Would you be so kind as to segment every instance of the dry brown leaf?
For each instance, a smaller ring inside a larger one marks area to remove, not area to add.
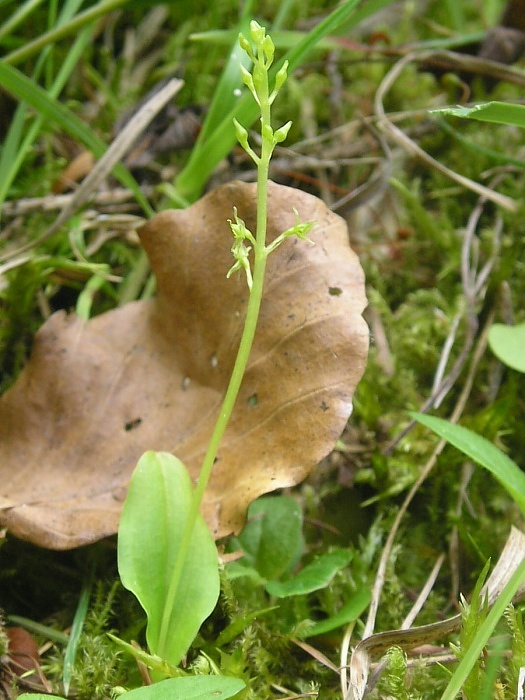
[[[241,335],[248,294],[245,278],[240,273],[225,279],[232,262],[230,250],[232,235],[227,222],[234,205],[251,230],[255,230],[256,186],[235,181],[217,189],[186,210],[161,212],[138,232],[157,276],[158,294],[155,300],[135,302],[87,321],[61,312],[54,314],[37,333],[31,359],[14,386],[0,400],[0,524],[7,526],[13,535],[47,548],[66,549],[89,543],[116,532],[128,481],[140,454],[149,449],[174,452],[196,477],[230,374]],[[310,236],[315,245],[291,237],[269,258],[260,319],[253,350],[234,413],[222,443],[202,511],[216,537],[241,529],[247,505],[260,494],[298,483],[332,448],[350,416],[352,395],[365,366],[369,332],[361,316],[366,303],[363,271],[348,244],[346,225],[319,200],[297,190],[270,184],[268,241],[295,223],[294,206],[302,221],[316,221]]]

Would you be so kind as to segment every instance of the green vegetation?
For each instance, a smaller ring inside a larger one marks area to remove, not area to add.
[[[158,210],[184,207],[221,182],[237,179],[260,182],[257,230],[250,232],[231,204],[234,261],[230,276],[245,275],[253,305],[247,333],[255,332],[266,258],[286,236],[307,234],[308,225],[299,223],[270,245],[265,240],[267,178],[316,194],[348,221],[350,240],[366,272],[372,342],[367,370],[355,393],[353,414],[333,453],[300,486],[252,502],[244,531],[215,544],[198,511],[248,359],[251,338],[245,341],[196,489],[178,458],[162,453],[146,452],[133,476],[117,541],[112,537],[71,552],[48,552],[3,533],[0,539],[0,656],[7,697],[31,691],[84,700],[131,694],[130,699],[236,697],[251,700],[288,697],[507,700],[517,697],[525,655],[521,593],[525,564],[517,556],[494,600],[482,588],[504,547],[511,525],[524,529],[525,405],[523,400],[525,264],[523,253],[524,131],[522,98],[523,64],[491,74],[489,66],[475,63],[470,45],[500,16],[504,2],[403,4],[392,9],[388,0],[324,2],[232,2],[41,2],[0,0],[0,128],[5,135],[0,146],[0,359],[2,392],[12,386],[29,356],[36,331],[53,311],[66,308],[88,319],[154,293],[155,283],[133,230]],[[160,82],[175,75],[185,81],[175,99],[138,132],[133,146],[113,163],[85,200],[63,183],[66,164],[88,148],[98,159],[122,130],[120,119]],[[360,638],[408,626],[422,629],[415,658],[400,633],[373,659],[366,689],[349,691]],[[14,626],[28,629],[43,649],[38,672],[22,673],[6,631]],[[423,629],[458,615],[458,620],[442,633]],[[416,620],[404,625],[421,590],[426,590]],[[56,218],[67,205],[69,216],[56,227]]]

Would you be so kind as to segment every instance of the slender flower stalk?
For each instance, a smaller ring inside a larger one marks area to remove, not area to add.
[[[287,61],[277,73],[274,85],[270,92],[268,74],[273,61],[275,48],[271,39],[257,22],[253,21],[249,24],[252,43],[240,33],[239,42],[253,62],[253,73],[241,67],[244,82],[260,108],[261,142],[260,156],[250,146],[247,130],[234,119],[238,141],[257,166],[257,203],[256,236],[251,233],[234,208],[233,221],[229,222],[234,238],[232,251],[235,261],[227,276],[238,270],[244,270],[250,293],[243,332],[232,374],[203,462],[195,490],[176,565],[170,584],[160,636],[160,649],[164,647],[169,624],[169,613],[177,591],[196,518],[219,450],[219,446],[231,416],[247,365],[257,325],[262,297],[267,258],[286,238],[295,235],[304,239],[313,224],[299,222],[298,217],[295,225],[281,234],[270,244],[266,245],[269,166],[275,146],[287,137],[291,121],[274,131],[271,125],[271,107],[287,76]],[[253,250],[253,270],[249,257]]]

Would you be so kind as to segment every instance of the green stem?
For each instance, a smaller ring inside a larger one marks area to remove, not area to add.
[[[271,111],[269,97],[268,75],[266,70],[264,83],[259,86],[258,96],[260,101],[262,142],[260,158],[256,160],[258,173],[257,182],[257,223],[254,252],[253,278],[242,336],[230,380],[202,465],[185,526],[180,548],[167,595],[159,636],[159,655],[164,656],[170,619],[170,615],[181,578],[186,556],[190,546],[193,531],[198,513],[208,484],[221,442],[233,411],[248,362],[257,326],[262,297],[267,258],[270,251],[266,245],[269,164],[274,147],[272,141],[265,137],[267,126],[271,127]]]

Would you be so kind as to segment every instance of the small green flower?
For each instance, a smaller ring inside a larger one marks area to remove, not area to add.
[[[257,166],[260,159],[250,146],[249,143],[247,130],[234,118],[233,121],[236,132],[237,139],[242,147],[250,156]]]
[[[227,279],[236,271],[244,270],[246,275],[248,287],[251,291],[252,285],[252,275],[249,258],[249,254],[252,249],[252,245],[246,245],[246,241],[250,241],[252,244],[256,244],[252,233],[246,226],[244,221],[238,217],[237,210],[234,206],[234,221],[228,220],[231,229],[234,237],[234,241],[231,248],[231,251],[236,262],[234,264],[227,273]]]
[[[255,57],[253,51],[252,46],[249,40],[241,33],[239,33],[238,41],[241,48],[242,48],[252,61],[255,61]]]
[[[250,24],[250,35],[253,45],[240,33],[239,38],[240,45],[253,62],[252,72],[241,66],[242,79],[244,84],[249,90],[260,109],[261,117],[261,149],[259,155],[251,148],[247,129],[234,119],[234,125],[239,143],[256,164],[258,171],[258,181],[267,179],[270,160],[275,147],[287,138],[292,122],[289,121],[274,131],[271,124],[271,106],[287,78],[288,63],[286,60],[276,74],[273,89],[270,93],[269,80],[269,70],[274,60],[275,46],[265,29],[254,20]],[[245,269],[248,286],[252,291],[252,272],[248,253],[253,249],[255,262],[263,260],[263,264],[269,254],[275,250],[286,238],[294,235],[303,240],[308,240],[307,235],[314,224],[300,222],[298,212],[294,209],[296,220],[294,226],[277,236],[272,243],[265,245],[265,222],[260,237],[258,229],[256,237],[249,231],[234,209],[234,221],[229,222],[235,240],[231,249],[236,261],[228,273],[229,278],[234,271]],[[259,208],[265,208],[265,201],[257,203]]]
[[[264,41],[266,32],[265,28],[260,25],[257,21],[253,20],[250,23],[250,35],[253,41],[257,48],[260,48]]]
[[[273,140],[275,144],[281,143],[286,139],[291,126],[293,122],[289,121],[273,133]]]
[[[240,68],[243,82],[250,91],[254,98],[257,104],[260,104],[258,96],[255,87],[252,75],[241,63]]]

